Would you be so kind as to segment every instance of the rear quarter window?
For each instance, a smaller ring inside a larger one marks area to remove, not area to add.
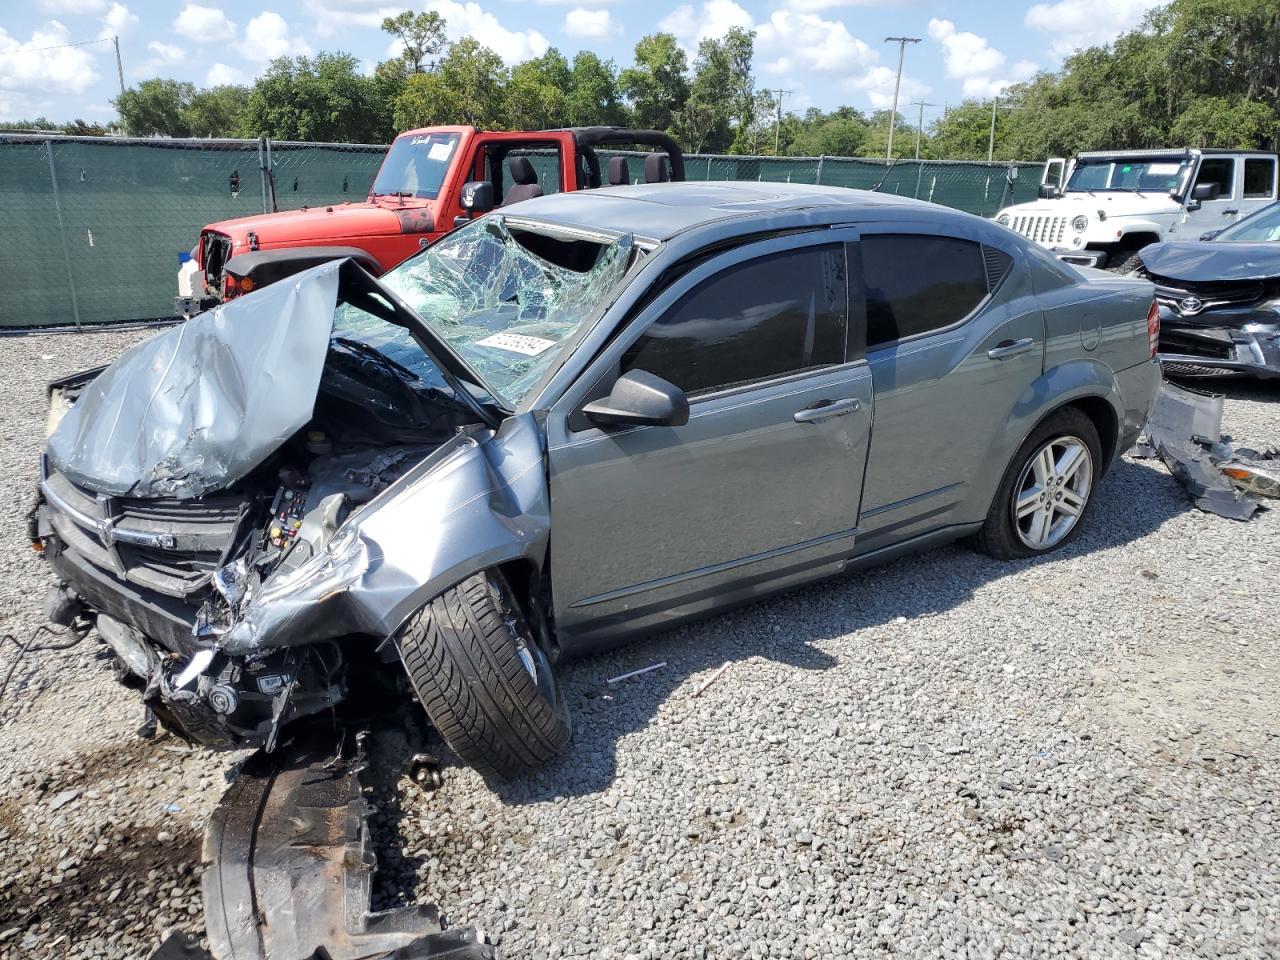
[[[867,301],[867,350],[948,327],[965,319],[988,295],[988,271],[980,244],[959,238],[919,235],[863,235],[861,242]]]

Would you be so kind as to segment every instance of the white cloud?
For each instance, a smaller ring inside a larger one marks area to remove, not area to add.
[[[751,14],[732,0],[707,0],[697,9],[687,3],[676,8],[658,23],[659,30],[673,34],[687,51],[694,54],[701,40],[722,38],[734,26],[750,31],[755,24]]]
[[[150,41],[146,48],[152,53],[154,62],[172,64],[180,62],[186,55],[186,51],[178,46],[157,41]]]
[[[1108,43],[1121,34],[1138,26],[1148,11],[1163,4],[1166,0],[1059,0],[1055,3],[1039,3],[1030,8],[1025,17],[1026,26],[1050,35],[1052,39],[1052,53],[1062,59],[1081,48]]]
[[[205,85],[209,87],[218,86],[244,84],[250,77],[244,72],[222,63],[214,63],[208,71],[206,75]]]
[[[102,27],[98,35],[99,39],[109,39],[115,36],[127,36],[139,22],[139,17],[131,12],[126,5],[117,2],[112,4],[102,18]]]
[[[241,56],[250,61],[265,63],[282,56],[311,55],[313,51],[309,45],[299,37],[292,36],[289,26],[282,16],[272,11],[266,11],[251,19],[245,29],[244,36],[238,46]]]
[[[1020,60],[1008,71],[1003,71],[1007,58],[1005,54],[992,46],[986,38],[971,32],[958,31],[952,21],[935,18],[928,23],[928,35],[942,47],[945,72],[948,77],[961,81],[963,94],[967,97],[989,98],[997,96],[1013,83],[1027,79],[1035,73],[1038,65],[1028,60]]]
[[[892,107],[896,70],[881,65],[873,67],[862,74],[849,78],[845,84],[848,89],[865,93],[872,106],[876,109],[888,110]],[[929,94],[932,90],[928,85],[903,72],[898,100],[899,113],[904,113],[906,105]]]
[[[237,27],[220,8],[203,6],[195,3],[187,3],[172,23],[173,30],[181,36],[200,43],[223,43],[235,39]]]
[[[607,9],[594,10],[576,6],[566,14],[562,30],[568,35],[587,39],[606,39],[619,31],[613,20],[611,14]]]
[[[94,85],[99,79],[93,55],[83,46],[72,47],[58,46],[72,42],[72,35],[63,24],[55,20],[35,30],[29,40],[21,41],[0,27],[0,118],[19,119],[19,114],[29,111],[42,112],[50,97],[62,94],[80,94]]]
[[[51,14],[93,15],[105,12],[109,8],[108,0],[40,0],[39,5],[40,9]]]
[[[768,57],[776,53],[778,58],[765,62],[764,69],[774,73],[789,73],[798,69],[826,72],[852,73],[874,65],[879,59],[879,54],[861,40],[851,35],[843,22],[825,20],[815,14],[779,10],[773,13],[769,20],[757,28],[756,48],[762,56]]]
[[[538,6],[567,6],[572,5],[579,8],[584,7],[590,8],[599,7],[610,6],[622,1],[620,0],[533,0]]]
[[[454,0],[429,0],[424,8],[437,11],[446,21],[449,40],[455,41],[465,36],[471,36],[496,53],[509,65],[542,56],[551,45],[546,37],[537,30],[513,31],[503,26],[496,16],[474,2],[459,3]],[[379,13],[379,24],[383,14]]]

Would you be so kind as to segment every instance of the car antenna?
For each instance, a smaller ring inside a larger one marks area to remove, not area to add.
[[[892,170],[896,164],[898,158],[894,156],[888,165],[884,173],[871,192],[878,192]]]

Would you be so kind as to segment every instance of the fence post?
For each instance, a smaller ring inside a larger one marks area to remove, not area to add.
[[[53,146],[51,140],[46,140],[45,144],[59,233],[68,277],[68,284],[72,302],[74,323],[77,330],[81,330],[81,324],[70,254],[64,226],[60,202],[60,197],[53,155]]]
[[[711,166],[712,164],[711,155],[706,155],[706,172],[704,180],[709,181],[711,178]]]
[[[817,170],[816,174],[815,185],[821,185],[823,168],[824,165],[825,155],[821,155],[818,160]]]
[[[265,151],[265,137],[260,136],[257,143],[258,151],[262,206],[264,214],[271,212],[268,201],[267,171]]]
[[[918,159],[916,160],[917,168],[917,178],[913,198],[918,199],[924,163],[924,162]]]

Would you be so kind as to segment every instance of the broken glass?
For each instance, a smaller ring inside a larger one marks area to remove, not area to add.
[[[517,405],[559,357],[565,346],[604,301],[630,265],[634,241],[629,234],[607,245],[581,240],[562,241],[534,232],[514,234],[501,216],[490,216],[456,233],[385,275],[381,282],[399,296],[511,406]],[[415,369],[425,359],[406,331],[384,328],[376,328],[377,347],[394,360]],[[373,318],[344,306],[339,312],[335,330],[347,336],[358,336],[366,340],[375,333]],[[540,249],[555,250],[581,270],[553,262],[529,249],[536,240]]]

